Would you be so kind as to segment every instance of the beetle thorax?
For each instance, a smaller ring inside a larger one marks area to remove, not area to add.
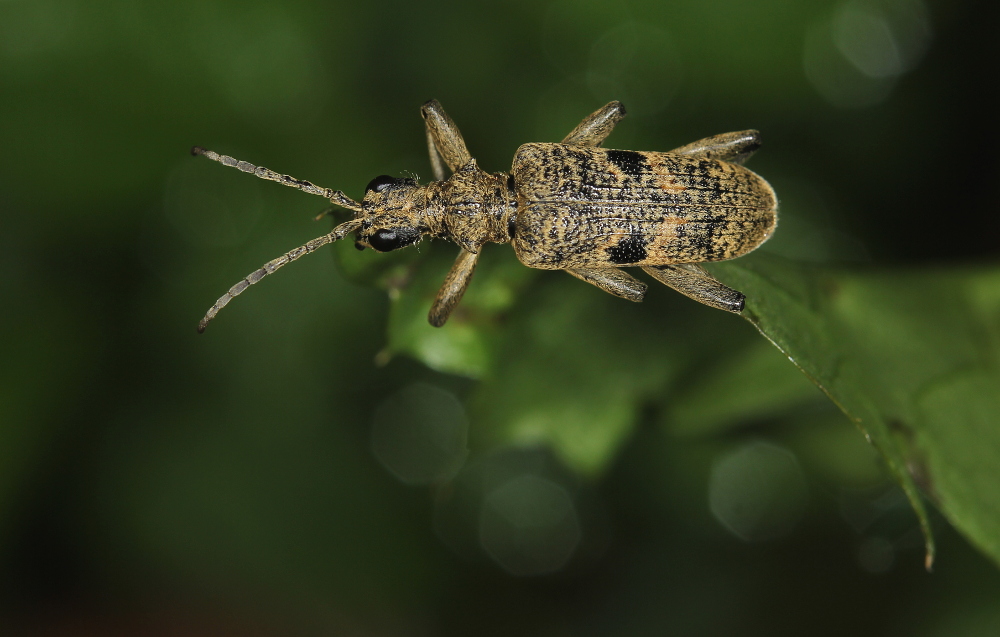
[[[508,175],[501,173],[491,174],[481,171],[473,160],[459,169],[446,181],[430,183],[427,188],[427,208],[424,217],[433,234],[450,239],[470,252],[478,252],[480,247],[488,242],[503,243],[509,241],[508,224],[516,209],[516,197],[508,182]]]

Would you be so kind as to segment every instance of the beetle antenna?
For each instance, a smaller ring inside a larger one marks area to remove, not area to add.
[[[324,245],[341,239],[361,226],[362,221],[358,219],[353,219],[335,227],[330,233],[316,238],[301,246],[267,263],[261,268],[253,272],[231,287],[228,292],[218,299],[198,324],[198,332],[203,333],[209,323],[223,307],[249,287],[283,266],[311,252]]]
[[[247,173],[251,173],[260,178],[280,183],[287,186],[299,189],[310,194],[319,195],[344,208],[357,212],[362,212],[362,207],[360,203],[350,198],[343,192],[317,186],[307,181],[297,179],[288,175],[282,175],[264,167],[259,167],[247,162],[238,160],[226,155],[220,155],[215,152],[195,145],[191,150],[191,154],[196,156],[201,155],[229,167],[233,167]]]

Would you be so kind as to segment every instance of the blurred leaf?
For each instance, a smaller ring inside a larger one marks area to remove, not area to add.
[[[711,435],[732,427],[779,416],[792,408],[822,396],[784,357],[766,342],[756,340],[731,356],[719,359],[715,364],[676,394],[664,409],[664,416],[672,432],[682,434]]]
[[[1000,561],[1000,462],[1000,430],[995,425],[1000,409],[1000,272],[996,269],[859,273],[808,268],[761,254],[711,268],[724,281],[749,295],[745,316],[851,418],[880,452],[917,513],[925,535],[928,566],[933,561],[934,542],[918,486],[936,502],[948,519],[985,553]]]
[[[496,362],[478,388],[471,404],[477,431],[492,444],[549,445],[566,465],[589,476],[604,471],[641,420],[643,410],[671,400],[671,388],[696,362],[712,359],[740,349],[739,345],[753,334],[732,327],[740,327],[732,316],[704,308],[664,288],[653,288],[644,304],[627,303],[559,272],[546,272],[527,294],[504,330]]]
[[[842,412],[832,403],[824,398],[823,402],[801,410],[790,418],[781,419],[783,433],[780,440],[795,452],[803,466],[825,483],[855,492],[874,489],[885,489],[890,478],[880,455],[849,423]]]
[[[758,346],[734,347],[730,329],[702,319],[702,312],[670,317],[669,327],[659,315],[604,297],[577,282],[548,279],[557,289],[525,305],[531,309],[505,317],[532,271],[521,267],[508,251],[493,250],[447,330],[428,327],[425,314],[452,256],[441,251],[412,263],[400,278],[383,277],[393,298],[387,353],[408,353],[436,369],[485,379],[472,402],[490,442],[551,446],[566,464],[587,475],[603,471],[634,427],[645,404],[661,403],[674,432],[705,433],[778,416],[813,399],[816,393],[774,352]],[[1000,471],[992,466],[1000,453],[1000,434],[983,440],[990,417],[1000,412],[997,335],[1000,283],[996,272],[930,272],[858,274],[807,268],[761,254],[713,267],[722,279],[748,294],[747,318],[850,417],[879,451],[916,511],[927,542],[929,564],[933,557],[933,540],[918,486],[936,501],[950,520],[990,555],[1000,559],[1000,501],[989,486],[1000,478]],[[693,363],[712,361],[704,372]],[[670,389],[680,379],[681,390]]]
[[[635,325],[637,314],[618,299],[597,297],[600,292],[567,277],[566,281],[554,282],[559,294],[547,294],[518,317],[506,336],[508,345],[492,374],[480,386],[474,404],[475,412],[494,442],[521,445],[550,445],[567,465],[587,475],[603,470],[635,426],[642,403],[675,372],[686,357],[663,355],[669,344]],[[649,340],[633,337],[637,334],[648,334]]]
[[[401,250],[386,254],[376,254],[369,250],[360,253],[345,243],[336,250],[338,262],[346,276],[358,281],[371,282],[388,291],[391,301],[386,348],[380,354],[383,363],[395,354],[408,354],[436,370],[476,378],[486,375],[493,363],[504,313],[516,300],[519,292],[536,272],[518,263],[509,247],[491,245],[484,249],[469,289],[444,330],[432,327],[427,318],[430,307],[457,253],[455,245],[449,242],[421,243],[422,255],[416,250]]]

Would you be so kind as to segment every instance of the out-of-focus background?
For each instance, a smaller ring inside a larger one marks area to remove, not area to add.
[[[430,272],[413,280],[439,282],[456,248],[436,242],[396,255],[355,254],[349,241],[289,266],[231,303],[202,337],[194,326],[214,300],[241,276],[331,227],[310,221],[325,202],[188,155],[195,143],[360,197],[374,175],[430,174],[419,105],[440,99],[485,170],[506,170],[519,143],[560,140],[582,117],[614,98],[630,112],[606,146],[663,151],[714,133],[757,127],[766,143],[748,166],[768,178],[781,197],[781,228],[763,250],[797,261],[883,269],[991,262],[997,258],[995,115],[996,12],[988,1],[828,0],[446,3],[5,0],[0,10],[0,634],[49,635],[648,635],[1000,635],[1000,573],[937,515],[931,517],[940,545],[935,573],[925,573],[917,519],[858,431],[745,323],[654,286],[642,306],[617,300],[558,272],[524,272],[505,246],[493,246],[470,290],[470,309],[440,331],[406,326],[434,291],[386,281],[379,259]]]

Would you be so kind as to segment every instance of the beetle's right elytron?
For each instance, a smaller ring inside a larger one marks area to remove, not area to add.
[[[482,172],[467,149],[458,128],[435,99],[422,106],[435,181],[421,186],[415,179],[378,176],[369,183],[361,203],[335,191],[197,147],[191,151],[254,175],[324,197],[335,205],[353,211],[354,218],[339,225],[330,232],[266,264],[236,284],[214,304],[199,324],[200,332],[229,301],[268,274],[319,247],[355,232],[355,246],[385,252],[415,244],[425,235],[454,241],[461,251],[429,311],[429,322],[438,327],[444,324],[466,290],[482,247],[487,243],[511,243],[519,260],[530,268],[561,269],[612,294],[633,301],[642,301],[647,287],[621,268],[638,266],[659,281],[706,305],[738,314],[743,309],[744,295],[716,280],[697,264],[738,258],[759,246],[773,233],[777,218],[777,199],[767,181],[741,165],[760,146],[759,133],[753,130],[715,135],[664,153],[599,148],[626,111],[620,102],[611,102],[586,118],[560,143],[528,143],[517,149],[510,174]],[[453,173],[446,180],[445,165]]]

